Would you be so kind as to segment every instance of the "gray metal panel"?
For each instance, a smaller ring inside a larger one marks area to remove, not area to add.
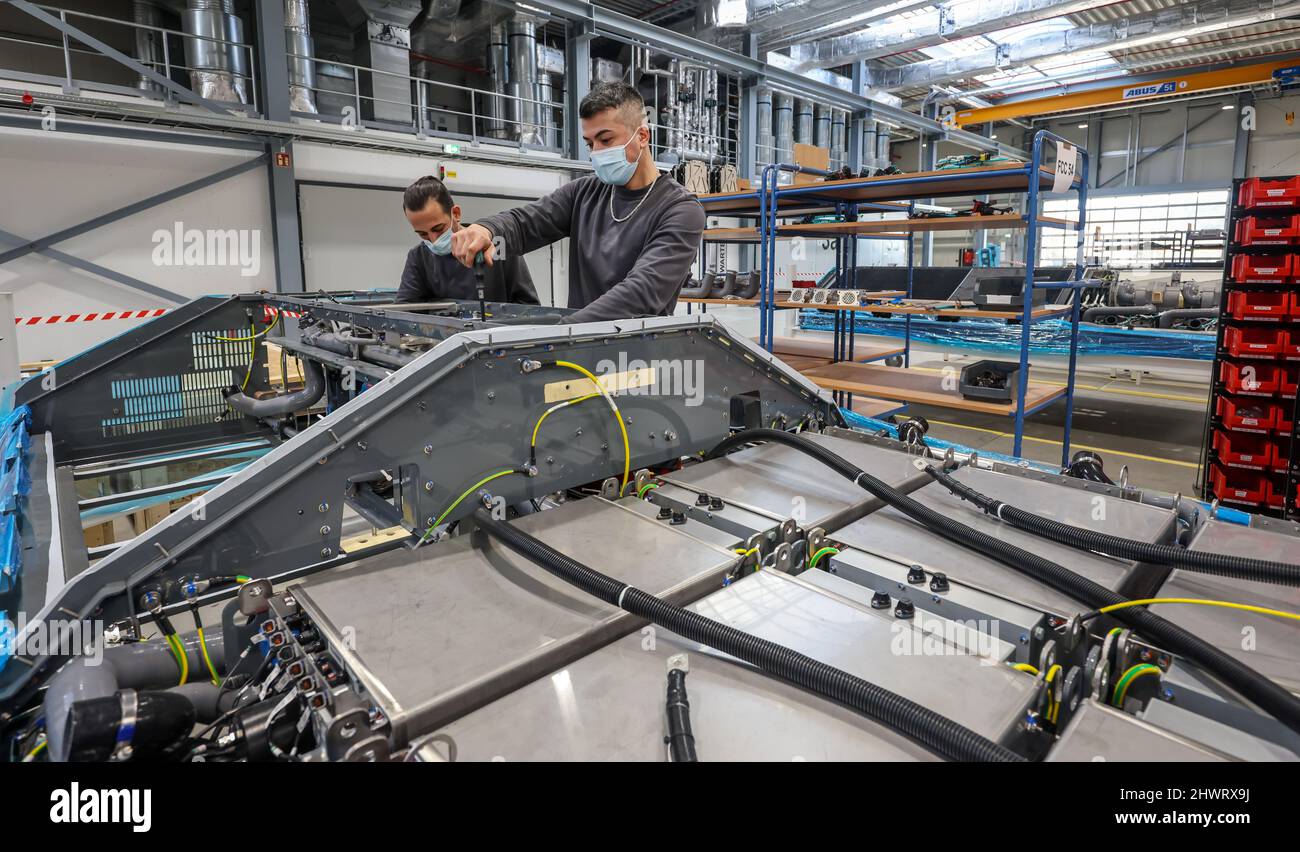
[[[670,480],[785,517],[800,509],[809,523],[864,496],[865,492],[789,446],[763,445],[695,466],[666,477]],[[864,551],[923,565],[960,581],[1055,613],[1077,612],[1081,604],[1002,565],[931,534],[893,509],[883,509],[833,534],[834,539]],[[1173,512],[1107,497],[1105,520],[1093,520],[1095,494],[983,469],[962,468],[956,477],[989,495],[1041,513],[1053,519],[1144,541],[1167,541],[1174,522]],[[932,484],[912,494],[918,502],[985,533],[1041,555],[1110,588],[1117,588],[1133,565],[1058,545],[1010,528]],[[914,473],[908,453],[864,443],[820,435],[807,436],[887,483],[896,484]]]
[[[723,458],[692,466],[663,478],[747,506],[763,510],[784,518],[802,510],[805,522],[811,522],[864,497],[865,492],[803,453],[786,446],[771,444],[742,450]],[[867,444],[808,433],[807,438],[824,446],[889,484],[896,484],[916,472],[910,465],[911,458],[907,454]]]
[[[1184,628],[1293,692],[1300,692],[1300,622],[1216,607],[1168,605],[1156,608],[1160,616]],[[1294,612],[1300,611],[1300,588],[1281,586],[1175,570],[1160,590],[1160,597],[1185,597],[1231,601]],[[1300,538],[1211,520],[1203,526],[1190,545],[1191,549],[1300,564]]]
[[[1059,614],[1070,614],[1080,609],[1080,603],[1007,567],[926,532],[891,508],[870,515],[835,535],[844,543],[880,554],[908,558],[969,585],[980,587]],[[991,496],[1012,501],[1061,521],[1146,541],[1164,540],[1174,520],[1170,513],[1118,500],[1109,500],[1106,521],[1092,521],[1092,494],[983,470],[965,470],[959,475],[966,483]],[[979,531],[1039,555],[1110,588],[1118,588],[1132,564],[1061,546],[1009,527],[938,487],[930,486],[912,495],[918,502]]]
[[[687,683],[697,747],[702,760],[872,760],[933,759],[933,755],[871,720],[766,676],[661,629],[627,637],[441,729],[431,746],[445,757],[452,742],[459,760],[476,760],[664,760],[666,659],[684,651],[690,653]],[[689,609],[861,676],[922,703],[990,737],[998,738],[1019,719],[1035,688],[1034,680],[1001,666],[986,666],[970,656],[946,655],[905,656],[892,653],[896,621],[794,577],[761,571],[718,591]],[[825,584],[851,592],[851,585],[824,575]]]
[[[412,552],[404,550],[331,572],[296,588],[296,598],[314,617],[323,616],[332,644],[342,645],[347,632],[355,659],[395,727],[404,728],[397,739],[417,735],[526,683],[636,628],[639,620],[576,589],[523,558],[481,536],[465,537]],[[721,575],[736,561],[734,553],[678,533],[676,529],[606,501],[586,500],[520,518],[514,524],[555,548],[639,588],[684,604],[721,585]]]
[[[1228,761],[1232,758],[1194,742],[1158,729],[1134,717],[1100,705],[1088,699],[1081,704],[1046,759],[1050,762],[1099,762],[1104,761],[1179,762]]]

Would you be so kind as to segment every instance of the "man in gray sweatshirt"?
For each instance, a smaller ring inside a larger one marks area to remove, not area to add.
[[[653,160],[643,100],[633,88],[620,83],[599,83],[581,102],[579,113],[595,174],[574,180],[534,203],[487,217],[452,234],[452,254],[467,267],[481,251],[490,265],[504,256],[518,256],[566,237],[570,239],[570,274],[568,307],[580,309],[566,321],[583,322],[671,314],[698,252],[705,220],[703,209],[695,197],[673,179],[660,176]]]

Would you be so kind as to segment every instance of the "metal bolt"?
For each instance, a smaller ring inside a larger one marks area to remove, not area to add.
[[[487,394],[487,399],[490,401],[495,400],[496,396],[495,391],[489,391]]]
[[[356,445],[361,451],[365,451],[369,448],[367,442],[363,441],[358,441]]]
[[[425,455],[431,455],[433,451],[433,447],[431,444],[427,444],[423,447],[423,451]]]
[[[330,526],[326,525],[322,525],[319,531],[321,535],[329,535],[331,531]]]
[[[424,482],[424,487],[427,492],[431,492],[434,487],[434,482],[431,480]]]
[[[668,441],[676,441],[677,437],[676,433],[670,430],[665,430],[664,435],[664,439]]]
[[[328,547],[321,548],[321,556],[329,558],[333,553],[332,548]]]
[[[318,511],[323,514],[329,510],[329,505],[327,502],[323,502],[318,505]]]
[[[579,428],[575,431],[575,436],[580,437],[582,434],[582,430],[583,429]]]

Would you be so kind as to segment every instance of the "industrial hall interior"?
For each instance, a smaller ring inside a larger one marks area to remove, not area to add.
[[[1236,0],[0,0],[0,653],[0,759],[11,763],[952,762],[1300,762],[1300,1]]]

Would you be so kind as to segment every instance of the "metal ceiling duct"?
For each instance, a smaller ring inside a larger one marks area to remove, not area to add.
[[[186,8],[181,12],[182,30],[191,37],[185,40],[185,59],[191,79],[191,87],[198,95],[209,100],[248,103],[247,78],[247,50],[242,46],[242,22],[233,12],[233,0],[188,0]],[[244,74],[236,73],[241,68]]]
[[[290,102],[291,111],[314,114],[318,111],[315,100],[316,74],[314,44],[310,31],[308,0],[284,0],[285,39],[288,56],[288,67]]]
[[[749,0],[700,0],[696,7],[696,25],[699,32],[711,28],[741,28],[748,25],[751,15]]]
[[[160,74],[166,75],[162,42],[164,34],[159,31],[139,28],[134,28],[135,50],[135,59]],[[144,27],[161,27],[163,22],[161,6],[151,0],[134,0],[132,6],[133,22]],[[137,88],[143,91],[156,94],[161,93],[161,86],[142,74],[137,83]]]
[[[412,124],[414,116],[410,61],[411,39],[410,25],[423,9],[420,0],[352,0],[351,5],[365,17],[364,27],[358,31],[359,40],[357,64],[373,69],[376,73],[361,74],[361,90],[363,117],[403,125]]]

